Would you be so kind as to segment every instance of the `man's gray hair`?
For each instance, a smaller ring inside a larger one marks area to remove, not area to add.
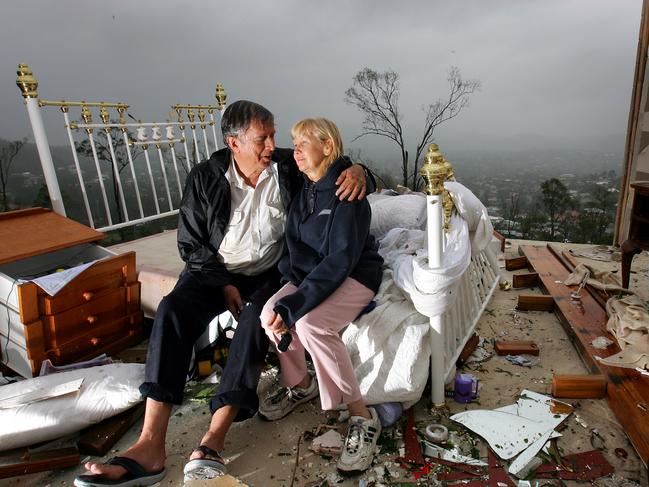
[[[249,128],[254,120],[261,125],[265,126],[269,124],[274,125],[274,116],[268,109],[257,103],[245,100],[238,100],[228,106],[223,114],[221,122],[221,128],[224,141],[227,146],[227,137],[241,135]]]

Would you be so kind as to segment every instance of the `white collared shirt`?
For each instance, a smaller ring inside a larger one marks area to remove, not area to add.
[[[255,188],[248,186],[236,169],[232,160],[225,175],[230,184],[231,196],[231,208],[230,219],[218,253],[228,271],[246,275],[257,275],[275,265],[283,254],[286,213],[280,195],[277,164],[273,163],[261,173]]]

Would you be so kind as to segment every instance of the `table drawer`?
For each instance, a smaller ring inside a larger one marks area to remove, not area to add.
[[[142,332],[141,328],[142,312],[138,311],[129,315],[107,322],[74,337],[70,341],[63,343],[58,347],[48,350],[47,354],[54,364],[70,363],[76,361],[89,359],[103,353],[109,354],[115,351],[121,350],[142,340]]]
[[[126,288],[122,287],[117,289],[102,292],[91,302],[76,307],[55,315],[43,317],[48,348],[56,348],[75,337],[84,334],[87,330],[91,330],[102,326],[106,323],[127,315]]]
[[[50,296],[32,282],[25,283],[18,286],[18,300],[20,304],[21,321],[27,323],[34,321],[42,315],[50,315],[61,312],[87,302],[101,290],[122,286],[137,282],[135,258],[135,252],[131,252],[105,258],[97,262],[83,272],[54,296]]]

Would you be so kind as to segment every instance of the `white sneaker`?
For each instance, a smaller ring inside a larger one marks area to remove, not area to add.
[[[277,420],[287,415],[299,405],[307,402],[313,399],[319,395],[319,391],[316,376],[309,374],[311,379],[309,386],[305,388],[299,387],[283,387],[271,394],[260,403],[259,412],[260,417],[269,421]]]
[[[378,439],[381,432],[381,425],[377,414],[374,408],[368,408],[372,416],[372,420],[359,416],[354,416],[350,417],[348,428],[342,452],[337,463],[337,468],[341,473],[348,474],[354,474],[363,472],[371,465],[374,455]]]

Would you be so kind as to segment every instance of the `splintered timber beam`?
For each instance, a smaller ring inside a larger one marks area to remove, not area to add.
[[[528,267],[528,261],[525,256],[516,257],[505,259],[505,267],[507,271],[522,269]]]
[[[523,311],[553,311],[555,306],[555,302],[553,297],[549,295],[543,295],[529,294],[531,295],[522,294],[518,296],[517,309]]]
[[[538,273],[533,272],[531,273],[519,274],[515,274],[511,277],[513,278],[512,283],[513,288],[518,288],[533,287],[538,285]]]

